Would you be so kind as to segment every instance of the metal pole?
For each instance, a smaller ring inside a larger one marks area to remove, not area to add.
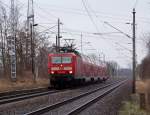
[[[11,59],[11,79],[14,81],[16,81],[16,25],[15,10],[15,4],[14,0],[11,0],[11,45],[10,43],[11,51],[10,55]]]
[[[135,44],[136,46],[135,41],[136,37],[135,33],[136,35],[135,30],[135,24],[136,26],[135,21],[135,15],[136,13],[134,8],[133,11],[133,75],[132,73],[133,77],[133,86],[132,93],[133,93],[137,92],[135,91],[135,87],[136,73],[136,47]]]
[[[37,26],[35,24],[34,15],[34,11],[33,0],[32,1],[32,12],[33,16],[32,21],[33,19],[32,32],[32,51],[33,49],[32,56],[32,69],[34,80],[36,79],[35,72],[35,46],[34,48],[35,44],[35,35],[34,26]]]
[[[31,41],[30,46],[31,44],[31,49],[28,50],[31,50],[31,55],[30,53],[31,57],[31,59],[32,73],[35,80],[35,59],[34,61],[35,57],[34,59],[35,55],[35,49],[34,44],[35,46],[35,41],[34,36],[35,38],[34,33],[34,25],[35,27],[34,20],[34,11],[33,4],[33,0],[28,0],[28,7],[27,18],[27,22],[29,33],[30,31],[30,38],[31,36],[30,40],[31,39],[30,43]]]
[[[57,35],[58,39],[58,51],[60,51],[60,19],[58,19],[58,37]]]
[[[58,52],[58,38],[56,34],[56,52]]]
[[[34,74],[34,61],[33,56],[34,58],[33,54],[34,56],[33,52],[34,53],[33,49],[34,51],[33,46],[33,26],[34,25],[30,24],[31,37],[31,59],[32,71],[33,76]]]

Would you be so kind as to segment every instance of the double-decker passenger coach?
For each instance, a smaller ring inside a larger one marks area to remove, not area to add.
[[[73,52],[66,52],[52,53],[48,55],[48,71],[50,79],[50,82],[51,86],[58,87],[63,87],[67,85],[77,84],[89,81],[97,81],[95,80],[103,81],[107,80],[109,78],[107,74],[107,66],[104,64],[96,63],[91,60],[88,56],[82,55],[76,51],[71,51]]]

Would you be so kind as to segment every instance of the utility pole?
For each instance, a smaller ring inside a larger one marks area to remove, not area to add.
[[[30,30],[31,34],[30,32],[31,38],[31,43],[30,41],[31,45],[31,58],[32,72],[33,76],[35,72],[34,71],[35,66],[34,65],[34,46],[32,45],[34,45],[33,41],[34,43],[33,34],[33,26],[34,25],[30,24],[30,28],[31,32]]]
[[[58,39],[57,35],[56,34],[56,44],[55,49],[57,53],[58,42],[57,38]]]
[[[32,61],[31,57],[32,59],[32,47],[31,49],[32,45],[32,42],[31,44],[33,33],[33,27],[32,27],[34,24],[34,13],[33,4],[33,0],[28,0],[28,4],[27,15],[27,30],[26,45],[26,68],[28,68],[28,66],[32,63],[31,59]]]
[[[136,11],[135,13],[135,9],[134,7],[132,14],[133,12],[133,74],[132,72],[133,78],[133,86],[132,93],[133,93],[137,92],[135,91],[135,87],[136,73],[136,46],[134,45],[136,45],[135,41],[136,43],[135,38],[136,40],[135,26],[136,26],[135,21],[135,17]]]
[[[57,44],[58,42],[58,48],[57,46],[58,50],[59,53],[60,49],[60,37],[61,39],[60,34],[60,19],[58,19],[58,36],[57,34],[58,39],[57,37],[58,41]]]
[[[33,34],[35,34],[34,30],[34,26],[37,26],[39,24],[35,24],[34,21],[34,11],[33,4],[33,0],[28,0],[28,5],[27,18],[28,33],[30,33],[27,35],[30,35],[30,38],[26,38],[31,40],[29,40],[30,42],[31,50],[29,47],[28,50],[29,50],[28,53],[30,51],[31,60],[32,72],[34,78],[35,80],[35,46],[34,48],[35,44],[35,35]]]
[[[10,50],[11,64],[11,79],[14,81],[16,81],[16,23],[15,8],[15,1],[13,0],[11,0],[11,15],[10,13],[11,21],[11,41],[10,39],[11,43],[10,46]]]

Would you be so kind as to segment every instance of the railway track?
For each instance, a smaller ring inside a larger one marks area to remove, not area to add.
[[[87,102],[74,109],[66,114],[67,115],[76,115],[83,111],[83,110],[87,108],[91,105],[95,103],[104,97],[108,94],[109,94],[120,86],[121,86],[122,83],[118,84],[107,90],[103,92],[99,95],[95,97]]]
[[[21,90],[9,92],[0,93],[0,105],[10,103],[19,101],[32,98],[35,97],[46,95],[56,93],[63,92],[67,90],[67,89],[62,90],[58,90],[50,89],[50,90],[46,88],[35,88],[37,89],[27,90],[23,90],[19,91]],[[77,89],[81,87],[79,87],[76,87],[72,89]],[[86,87],[88,85],[86,85],[82,86],[82,87]]]
[[[59,111],[60,108],[63,109],[63,106],[64,108],[67,108],[67,109],[73,105],[74,107],[68,111],[67,113],[60,113],[60,114],[65,114],[66,115],[67,114],[67,115],[75,115],[82,111],[82,110],[86,109],[87,107],[99,100],[108,94],[111,93],[114,90],[117,89],[118,87],[121,86],[123,83],[125,83],[127,80],[124,80],[124,81],[118,81],[114,83],[115,82],[108,84],[107,85],[100,87],[91,91],[79,95],[72,98],[71,98],[64,101],[53,104],[56,104],[48,105],[49,106],[44,107],[37,110],[25,114],[25,115],[41,115],[41,114],[45,114],[49,112],[52,112],[55,111],[56,112],[58,110]],[[84,102],[78,106],[75,103],[80,100],[83,100],[87,98],[86,102]],[[99,94],[95,96],[95,94],[99,92]],[[68,106],[68,107],[64,107],[70,104],[71,106]],[[88,96],[92,96],[92,98],[91,97],[90,98]],[[94,95],[93,97],[92,95]],[[65,111],[66,112],[67,110]],[[73,103],[74,103],[74,104]],[[57,114],[58,114],[58,113]]]
[[[20,101],[22,100],[31,98],[45,95],[59,92],[61,91],[57,90],[49,90],[45,88],[38,88],[40,89],[36,88],[38,89],[29,90],[25,90],[19,91],[9,92],[1,93],[0,96],[0,105],[4,104],[9,103]]]

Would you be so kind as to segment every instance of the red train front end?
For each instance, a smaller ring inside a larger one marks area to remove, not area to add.
[[[57,85],[59,85],[64,86],[62,85],[70,83],[73,80],[75,71],[75,55],[72,53],[58,53],[54,54],[49,54],[48,65],[48,72],[50,76],[50,81],[51,85],[55,87]]]

